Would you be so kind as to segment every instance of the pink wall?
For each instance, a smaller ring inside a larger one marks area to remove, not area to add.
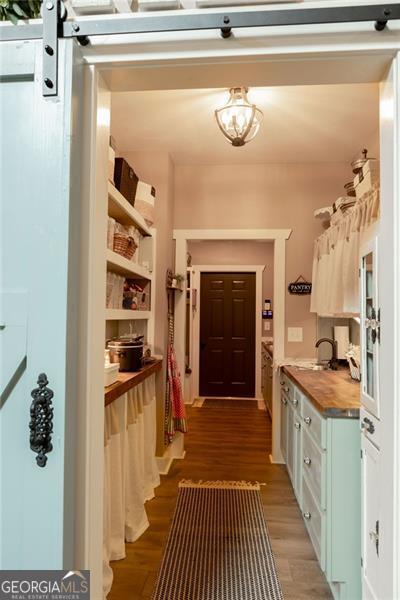
[[[350,164],[324,162],[316,164],[276,164],[175,166],[175,192],[174,227],[187,229],[266,228],[290,228],[294,231],[287,242],[286,283],[293,281],[301,274],[311,281],[313,245],[314,240],[322,231],[321,223],[312,216],[316,208],[332,204],[339,195],[343,195],[343,185],[352,178]],[[315,315],[309,312],[310,298],[286,294],[286,327],[303,327],[303,343],[286,343],[286,355],[293,357],[315,357],[316,325]],[[329,161],[329,148],[325,159]],[[246,152],[245,148],[237,150]]]
[[[206,265],[265,265],[265,269],[263,275],[263,300],[267,298],[273,300],[273,258],[274,254],[273,243],[263,242],[239,241],[206,241],[191,243],[188,245],[192,258],[192,264],[197,265],[201,264]],[[266,332],[261,332],[261,336],[268,336],[272,335],[272,322],[270,322],[271,330]]]

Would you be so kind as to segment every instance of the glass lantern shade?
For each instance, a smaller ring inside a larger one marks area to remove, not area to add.
[[[247,96],[247,88],[242,87],[230,88],[230,98],[227,104],[223,107],[215,111],[216,120],[222,133],[233,146],[242,146],[254,138],[258,132],[262,121],[263,115],[262,111],[248,101]]]

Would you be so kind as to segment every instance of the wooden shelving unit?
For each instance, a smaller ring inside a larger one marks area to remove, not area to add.
[[[146,269],[140,265],[131,261],[109,249],[107,249],[107,253],[106,257],[107,263],[107,269],[114,272],[127,277],[135,279],[144,279],[150,281],[152,280],[152,274]]]
[[[152,315],[151,311],[138,310],[116,309],[106,309],[106,320],[146,320],[150,319]]]
[[[142,236],[140,239],[136,262],[129,260],[110,249],[106,248],[106,270],[124,277],[138,281],[150,295],[150,310],[129,310],[121,308],[105,308],[106,338],[127,334],[132,331],[137,332],[145,336],[145,340],[152,346],[154,342],[154,314],[155,282],[154,263],[156,230],[149,227],[142,216],[126,199],[112,183],[108,180],[108,204],[108,216],[113,218],[117,222],[126,227],[134,226],[139,230]]]
[[[135,225],[141,232],[144,236],[151,236],[152,234],[144,219],[141,215],[126,199],[113,184],[109,180],[108,185],[108,215],[123,225],[129,226],[130,225]]]

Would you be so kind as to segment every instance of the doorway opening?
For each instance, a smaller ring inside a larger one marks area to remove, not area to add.
[[[226,212],[226,202],[233,189],[236,175],[242,169],[236,164],[234,169],[229,165],[207,164],[207,176],[202,169],[204,165],[183,164],[178,169],[179,173],[172,176],[178,186],[173,193],[175,204],[175,217],[171,218],[167,210],[160,220],[170,228],[174,227],[173,236],[176,241],[176,253],[175,272],[182,275],[186,269],[187,239],[203,239],[205,231],[213,239],[220,239],[221,230],[215,229],[222,223],[232,228],[225,239],[236,239],[231,231],[239,232],[243,235],[252,235],[252,239],[259,239],[262,231],[261,239],[275,239],[275,248],[278,248],[278,255],[275,260],[283,259],[284,266],[282,284],[277,291],[282,290],[283,300],[280,306],[283,327],[274,331],[274,355],[277,362],[285,355],[292,356],[292,351],[296,351],[296,344],[303,343],[305,349],[310,349],[314,341],[312,335],[305,335],[300,343],[298,330],[289,332],[286,340],[286,325],[297,329],[303,326],[305,331],[313,317],[303,318],[301,299],[295,297],[291,298],[286,297],[285,283],[295,281],[300,274],[304,274],[303,268],[294,260],[304,261],[309,260],[310,250],[310,234],[299,235],[298,231],[305,222],[305,210],[313,208],[313,195],[319,195],[318,203],[325,196],[327,187],[335,187],[336,174],[342,170],[340,180],[344,174],[344,168],[348,169],[349,156],[346,155],[346,166],[340,158],[333,160],[323,160],[312,174],[313,185],[308,195],[304,193],[304,184],[313,165],[305,166],[311,156],[323,156],[323,145],[310,147],[311,137],[307,136],[306,146],[310,154],[302,153],[302,163],[291,163],[284,171],[275,165],[263,170],[261,165],[257,165],[255,157],[253,166],[246,170],[252,187],[243,191],[243,197],[250,199],[246,211],[241,212],[243,208],[236,206],[236,211]],[[145,142],[143,151],[136,148],[121,148],[126,156],[142,161],[143,166],[147,159],[147,165],[143,167],[143,172],[152,169],[155,163],[167,172],[171,165],[167,160],[163,166],[156,156],[156,152],[163,153],[165,146],[160,145],[160,150],[154,152],[151,146],[151,138],[146,130],[142,138]],[[296,226],[296,236],[293,237],[289,262],[285,265],[285,238],[265,237],[266,230],[253,230],[252,234],[248,233],[251,227],[257,227],[260,223],[277,227],[286,226]],[[178,360],[184,365],[185,347],[185,329],[186,297],[182,293],[176,302],[177,348]],[[212,183],[222,179],[219,175],[224,172],[224,185],[218,188],[219,207],[215,204],[210,212],[208,202],[215,202],[212,194],[205,195],[201,210],[197,209],[196,205],[200,192],[211,189]],[[271,194],[263,207],[259,207],[259,197],[255,198],[254,190],[262,178],[266,184],[271,186]],[[116,110],[120,119],[121,127],[126,130],[127,115],[140,114],[146,104],[147,96],[139,92],[139,101],[142,110],[135,113],[129,106],[124,112]],[[297,88],[293,95],[306,129],[310,131],[306,116],[310,110],[315,115],[311,101],[299,106]],[[272,453],[273,457],[279,457],[279,410],[275,410],[273,436],[276,436]],[[127,97],[122,89],[116,90],[115,106],[122,105]],[[279,192],[281,185],[292,182],[294,186],[283,195]],[[272,198],[276,208],[276,213],[268,215],[268,208]],[[194,224],[199,228],[191,236],[185,228]],[[155,108],[156,100],[152,106],[154,119],[159,114]],[[161,119],[169,123],[169,136],[172,123],[162,114]],[[331,102],[333,87],[330,91],[330,102],[336,106],[342,105]],[[148,119],[140,119],[144,125],[152,121]],[[176,156],[184,154],[181,149],[177,148]],[[162,129],[160,123],[155,123],[159,133]],[[328,104],[321,102],[318,110],[322,113],[322,106]],[[313,99],[317,98],[317,90],[313,90]],[[217,148],[208,143],[207,150]],[[194,140],[196,135],[190,135],[187,139]],[[287,312],[285,317],[285,298],[287,302]],[[304,147],[304,136],[299,136]],[[289,224],[285,219],[288,215],[291,220]],[[334,157],[337,147],[331,150]],[[276,378],[274,382],[275,388],[279,382]],[[161,184],[168,188],[168,181]],[[285,138],[280,130],[280,139]],[[164,276],[161,269],[158,276]],[[164,102],[163,111],[168,106]],[[179,130],[180,120],[175,130]],[[289,135],[289,125],[285,131]],[[275,297],[275,307],[279,303]],[[214,220],[208,219],[211,213]],[[162,91],[164,100],[167,95]],[[210,162],[214,161],[213,157],[209,157]],[[160,247],[163,241],[159,237]],[[131,139],[139,140],[139,136]],[[275,400],[279,399],[275,392]],[[177,331],[181,326],[183,331]],[[139,159],[139,152],[143,157]]]

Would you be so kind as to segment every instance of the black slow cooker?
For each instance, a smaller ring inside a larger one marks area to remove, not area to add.
[[[143,336],[136,337],[122,337],[111,340],[108,343],[108,348],[110,351],[110,360],[113,364],[119,362],[120,365],[119,370],[123,372],[133,372],[137,371],[142,367],[144,342],[143,341]]]

